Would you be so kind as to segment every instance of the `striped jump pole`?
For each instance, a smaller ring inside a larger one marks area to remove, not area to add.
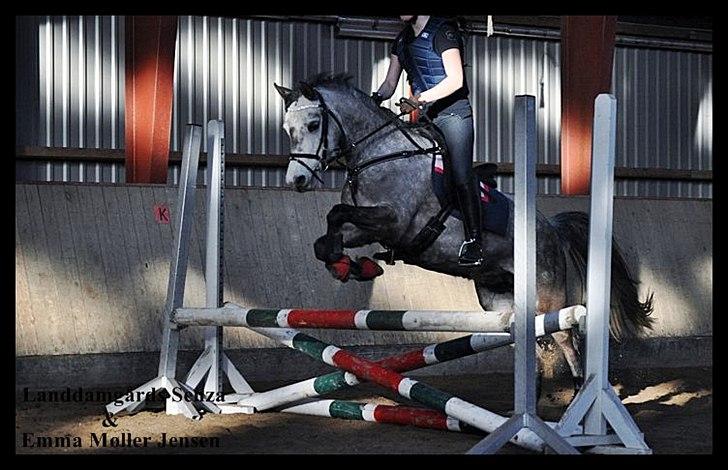
[[[430,345],[408,352],[385,358],[376,362],[378,366],[398,372],[406,372],[472,355],[481,352],[512,344],[513,340],[509,333],[496,333],[494,334],[474,334],[440,343]],[[331,373],[268,391],[244,397],[238,401],[237,405],[251,407],[260,412],[305,399],[321,396],[345,388],[355,386],[362,382],[353,374],[341,371]],[[586,307],[578,305],[541,315],[536,316],[536,336],[549,334],[576,326],[586,315]]]
[[[362,403],[350,401],[328,399],[330,400],[318,400],[296,405],[279,410],[284,413],[337,418],[342,419],[413,426],[421,428],[473,433],[480,433],[481,431],[446,415],[438,411],[422,408],[371,403]]]
[[[355,310],[281,309],[262,309],[254,308],[246,309],[229,302],[222,308],[179,308],[175,310],[173,321],[180,326],[231,326],[261,328],[305,328],[394,331],[435,331],[458,332],[500,332],[509,331],[513,318],[510,312],[477,311]],[[553,312],[549,320],[558,319],[558,312]]]
[[[355,355],[336,346],[328,344],[310,336],[291,329],[271,328],[251,328],[251,330],[299,351],[313,358],[389,389],[408,399],[413,400],[481,430],[490,433],[506,422],[506,418],[461,399],[451,394],[439,390],[380,366],[373,362]],[[544,442],[530,429],[523,429],[509,440],[519,446],[539,452],[544,451]]]
[[[224,326],[334,329],[394,331],[439,331],[462,332],[506,332],[510,322],[510,313],[474,311],[358,310],[290,309],[275,309],[245,308],[229,302],[220,308],[180,308],[175,311],[174,320],[178,325],[195,326],[220,325]]]
[[[470,335],[445,342],[431,345],[408,352],[385,358],[374,363],[379,366],[398,372],[404,372],[447,361],[471,355],[485,350],[497,348],[511,343],[512,339],[510,333],[501,333],[494,335]],[[302,381],[268,391],[245,396],[237,402],[237,406],[249,407],[258,412],[264,411],[287,404],[332,393],[339,390],[355,386],[362,382],[350,372],[336,371],[331,373]]]

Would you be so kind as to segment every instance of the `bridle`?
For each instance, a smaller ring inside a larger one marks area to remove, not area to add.
[[[318,173],[323,174],[332,162],[338,162],[347,168],[347,183],[350,187],[353,201],[356,206],[356,195],[358,184],[358,175],[365,169],[380,163],[423,154],[430,154],[443,151],[436,141],[432,140],[433,146],[427,149],[420,146],[404,128],[399,118],[408,112],[403,112],[393,116],[387,116],[386,122],[364,136],[354,141],[349,139],[340,120],[336,115],[327,105],[321,94],[316,89],[312,88],[315,94],[313,98],[317,99],[319,103],[288,109],[288,112],[292,112],[315,108],[321,109],[321,136],[315,153],[289,153],[289,161],[295,161],[308,170],[320,183],[325,184]],[[342,163],[341,159],[355,150],[357,146],[377,133],[391,125],[395,126],[416,148],[416,150],[407,150],[374,157],[357,165],[353,166],[348,163]],[[328,136],[329,122],[329,116],[333,119],[340,132],[340,144],[338,148],[330,149]],[[314,170],[304,160],[318,160],[319,168]]]
[[[307,153],[289,153],[289,161],[295,161],[300,164],[305,168],[319,181],[323,184],[325,183],[317,173],[320,169],[321,173],[325,172],[328,167],[332,162],[337,160],[350,151],[344,152],[342,148],[334,149],[329,149],[328,133],[329,121],[330,116],[339,128],[343,141],[348,143],[343,148],[351,147],[343,127],[339,119],[326,104],[320,93],[314,89],[319,104],[306,105],[296,108],[288,109],[288,112],[300,111],[313,108],[322,109],[321,136],[315,153],[311,154]],[[302,159],[317,160],[320,165],[319,169],[314,170]]]

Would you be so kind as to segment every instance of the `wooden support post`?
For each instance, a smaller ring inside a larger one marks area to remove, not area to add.
[[[594,100],[599,93],[610,93],[615,38],[616,16],[564,16],[562,22],[561,63],[562,89],[561,96],[562,109],[561,124],[561,193],[571,195],[588,195],[590,178],[593,110]]]
[[[172,111],[175,43],[177,31],[177,16],[128,16],[126,25],[125,120],[126,183],[166,183],[170,144],[171,117]]]

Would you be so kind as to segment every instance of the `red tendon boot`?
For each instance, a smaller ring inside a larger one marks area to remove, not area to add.
[[[376,262],[371,259],[367,257],[359,257],[356,262],[360,265],[360,272],[356,280],[364,281],[368,281],[382,275],[384,272],[383,268],[379,266]]]
[[[343,255],[340,259],[334,262],[330,263],[326,265],[328,269],[331,273],[334,278],[339,280],[344,283],[348,281],[351,270],[351,266],[352,260],[348,255]]]

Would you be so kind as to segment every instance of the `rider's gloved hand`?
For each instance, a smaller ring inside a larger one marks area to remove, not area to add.
[[[371,97],[378,106],[383,102],[384,98],[376,91],[374,91],[371,95]]]
[[[422,110],[424,106],[424,103],[419,101],[415,98],[409,98],[403,97],[397,104],[400,108],[403,113],[410,113],[416,110]]]

